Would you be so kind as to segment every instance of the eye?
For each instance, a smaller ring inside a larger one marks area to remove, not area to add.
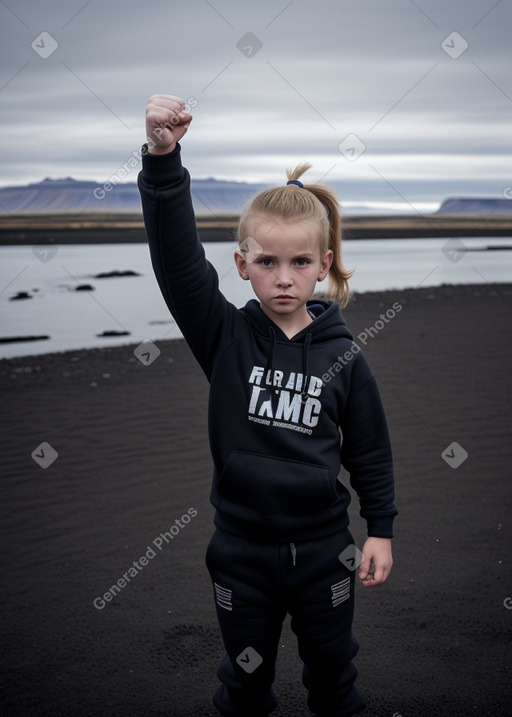
[[[272,259],[268,258],[264,258],[260,260],[259,261],[258,263],[265,267],[270,267],[272,264]]]
[[[308,259],[302,258],[300,258],[296,260],[297,265],[301,267],[307,266],[310,263]]]

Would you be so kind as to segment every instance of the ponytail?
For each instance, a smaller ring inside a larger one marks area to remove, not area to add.
[[[349,291],[348,280],[353,274],[355,270],[345,270],[342,259],[342,227],[339,203],[335,192],[326,185],[318,184],[305,184],[304,189],[314,195],[324,207],[327,214],[328,226],[328,233],[327,248],[333,252],[333,259],[329,274],[329,281],[327,297],[340,303],[341,307],[345,307],[349,299]],[[297,165],[292,171],[287,171],[288,180],[298,180],[312,165],[307,163]]]
[[[288,185],[265,190],[254,197],[242,212],[238,230],[238,240],[240,244],[249,234],[249,224],[258,217],[270,217],[287,220],[313,219],[318,223],[322,240],[322,251],[332,250],[333,259],[329,272],[329,283],[325,298],[339,302],[342,308],[348,303],[349,295],[348,279],[352,276],[354,270],[346,270],[343,265],[342,256],[342,235],[341,218],[338,200],[333,190],[323,184],[303,184],[298,180],[312,165],[308,163],[302,163],[287,171]]]

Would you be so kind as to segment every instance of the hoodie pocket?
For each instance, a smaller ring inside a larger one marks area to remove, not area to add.
[[[215,505],[220,510],[238,519],[253,521],[262,518],[272,520],[281,516],[293,517],[310,516],[327,510],[336,499],[336,488],[329,478],[329,473],[327,467],[292,460],[239,451],[233,451],[218,479]]]

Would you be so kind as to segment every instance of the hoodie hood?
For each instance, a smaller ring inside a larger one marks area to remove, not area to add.
[[[241,311],[249,317],[254,331],[268,337],[270,327],[274,330],[277,341],[282,341],[294,343],[303,343],[308,335],[310,335],[310,343],[319,343],[341,338],[354,339],[348,328],[338,303],[333,301],[313,300],[307,302],[307,308],[314,321],[291,339],[263,312],[258,301],[252,298]]]

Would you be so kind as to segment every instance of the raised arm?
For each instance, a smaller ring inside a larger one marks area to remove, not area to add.
[[[228,302],[219,290],[217,272],[206,259],[203,247],[198,236],[190,192],[190,176],[181,163],[181,149],[178,141],[185,135],[192,119],[182,99],[169,95],[153,95],[149,101],[146,112],[147,151],[143,155],[143,164],[138,180],[141,195],[144,219],[153,268],[165,301],[198,361],[209,378],[214,357],[227,346],[237,332],[245,327],[245,321],[238,310]]]

